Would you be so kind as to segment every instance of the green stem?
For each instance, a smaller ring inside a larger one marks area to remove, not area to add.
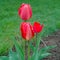
[[[25,52],[25,60],[28,60],[26,59],[27,57],[26,56],[28,55],[26,55],[27,53],[26,49],[27,51],[26,46],[27,44],[25,40],[25,50],[24,48]]]
[[[36,36],[35,45],[37,43],[37,39],[38,35],[36,32]]]
[[[29,41],[25,41],[25,60],[30,60],[30,52]]]
[[[39,49],[39,45],[41,40],[38,40],[38,33],[36,33],[36,47],[35,51],[37,51]]]
[[[38,34],[36,32],[36,42],[37,40],[37,36]]]
[[[24,56],[25,59],[25,41],[23,40],[22,46],[23,44],[22,48],[23,46]]]
[[[24,22],[27,22],[27,20],[24,20]]]
[[[28,60],[30,60],[30,52],[29,41],[28,42]]]

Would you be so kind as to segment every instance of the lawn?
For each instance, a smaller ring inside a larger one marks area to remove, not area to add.
[[[18,15],[18,10],[19,6],[23,3],[28,3],[32,6],[33,14],[32,19],[28,20],[32,23],[35,21],[38,21],[42,24],[44,24],[44,28],[43,32],[42,37],[47,36],[58,29],[60,29],[60,0],[0,0],[0,55],[7,51],[7,49],[8,51],[10,47],[11,48],[13,44],[11,36],[15,37],[16,36],[21,36],[19,35],[20,33],[19,28],[21,21],[22,21]]]

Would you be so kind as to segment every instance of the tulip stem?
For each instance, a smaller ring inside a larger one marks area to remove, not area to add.
[[[30,60],[30,52],[29,41],[25,41],[25,60]]]
[[[25,60],[27,60],[27,42],[25,40]]]
[[[37,38],[38,34],[36,32],[36,38],[35,45],[37,41]]]
[[[24,52],[24,59],[25,57],[25,42],[26,41],[22,40],[22,48]]]
[[[36,41],[37,39],[37,32],[36,34]]]
[[[30,60],[30,52],[29,41],[28,42],[28,60]]]
[[[23,22],[27,22],[27,20],[26,20]]]

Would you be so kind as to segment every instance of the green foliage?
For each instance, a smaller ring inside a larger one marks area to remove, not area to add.
[[[16,48],[16,50],[20,58],[20,60],[24,60],[24,52],[22,48],[18,43],[16,40],[17,39],[13,39],[14,44]]]
[[[40,50],[38,53],[39,60],[40,59],[42,59],[52,54],[47,52],[50,51],[48,50],[55,48],[57,46],[47,46],[41,49]]]
[[[42,60],[43,58],[47,58],[46,57],[51,55],[51,53],[44,53],[39,56],[39,60]]]
[[[0,56],[0,60],[7,60],[10,59],[6,56]]]
[[[13,52],[12,49],[9,53],[9,58],[8,56],[9,59],[7,60],[21,60],[18,58],[20,58],[18,54],[16,53],[18,52]]]
[[[60,0],[44,0],[46,1],[42,0],[37,0],[39,1],[35,0],[0,0],[0,55],[5,53],[6,51],[7,50],[8,50],[13,46],[12,39],[10,39],[10,35],[11,36],[19,35],[19,26],[22,20],[19,18],[18,13],[18,9],[21,3],[27,3],[31,4],[33,12],[33,15],[31,20],[28,21],[31,21],[32,24],[34,21],[38,21],[42,23],[43,25],[44,23],[44,29],[43,33],[45,33],[41,36],[45,36],[57,30],[58,27],[60,30],[60,23],[56,23],[60,21],[60,8],[59,10],[60,6]],[[56,27],[57,25],[57,29]]]
[[[33,53],[30,60],[42,60],[42,59],[47,57],[48,56],[52,54],[48,52],[50,51],[48,50],[50,50],[58,46],[56,45],[52,46],[48,46],[42,47],[40,50],[40,46],[41,38],[39,40],[38,38],[36,42],[36,46],[32,46],[34,45],[30,43],[30,48],[31,48]],[[44,33],[42,32],[40,36]],[[37,39],[38,37],[39,37],[38,35]],[[33,42],[34,42],[34,41],[33,40]]]
[[[18,43],[16,39],[11,37],[13,40],[16,50],[16,52],[15,52],[11,50],[9,51],[9,55],[7,56],[0,56],[0,60],[24,60],[24,54],[23,50]]]
[[[18,54],[16,53],[18,52],[13,52],[12,49],[9,53],[9,56],[2,56],[1,55],[0,60],[20,60],[20,58]]]
[[[23,50],[20,45],[17,43],[17,40],[13,39],[14,45],[15,45],[16,51],[14,52],[11,50],[9,51],[9,55],[8,56],[0,56],[0,60],[25,60],[24,54],[25,52],[23,52]],[[49,50],[56,47],[56,46],[47,46],[39,50],[38,50],[38,46],[34,48],[33,47],[34,51],[32,50],[33,51],[33,54],[31,56],[29,60],[41,60],[46,57],[52,54],[51,53],[48,53]],[[39,43],[37,42],[36,46]],[[31,45],[32,46],[32,45]],[[32,48],[32,47],[31,48]],[[30,55],[29,56],[30,56]]]
[[[60,29],[60,21],[56,23],[58,29]]]
[[[47,52],[50,51],[48,50],[55,48],[57,46],[47,46],[43,48],[41,48],[38,52],[38,47],[37,50],[33,51],[33,56],[32,54],[31,60],[41,60],[46,57],[52,54]]]

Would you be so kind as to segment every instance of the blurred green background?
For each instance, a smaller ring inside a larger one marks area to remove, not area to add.
[[[22,3],[29,3],[32,7],[33,12],[33,16],[32,17],[29,21],[32,23],[35,21],[37,21],[41,23],[42,24],[44,24],[44,28],[43,33],[45,34],[42,35],[43,37],[48,35],[52,33],[53,32],[58,31],[56,30],[60,29],[60,0],[0,0],[0,55],[4,54],[5,52],[9,50],[9,48],[11,48],[13,44],[11,36],[16,37],[14,36],[19,36],[19,32],[20,34],[19,29],[20,24],[22,21],[18,15],[18,9]]]

